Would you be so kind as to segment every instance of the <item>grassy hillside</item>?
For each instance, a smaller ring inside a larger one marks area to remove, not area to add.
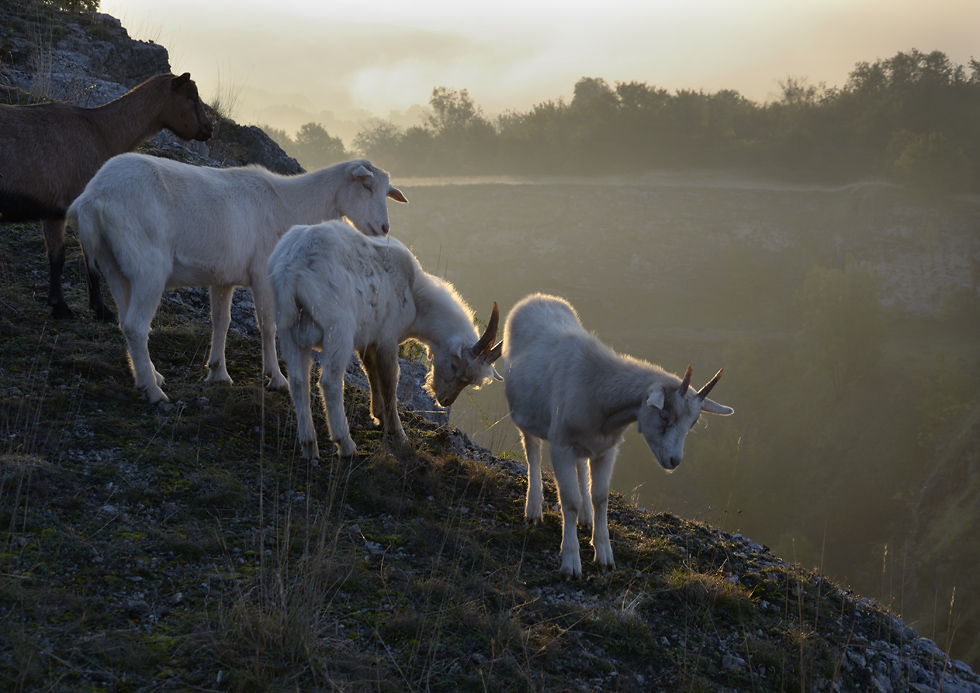
[[[405,415],[413,450],[390,450],[368,426],[365,394],[348,387],[347,402],[360,455],[348,464],[332,458],[312,467],[297,458],[293,415],[286,395],[263,393],[258,342],[231,334],[228,363],[235,387],[206,387],[203,382],[210,328],[189,306],[164,302],[149,345],[175,407],[151,408],[134,391],[119,329],[88,320],[78,247],[70,245],[66,292],[80,319],[53,323],[44,300],[47,270],[38,226],[7,225],[0,236],[0,665],[2,687],[9,690],[146,690],[151,688],[409,690],[867,690],[874,677],[898,686],[954,679],[980,687],[980,679],[870,600],[862,600],[802,567],[784,563],[753,542],[678,517],[647,514],[614,496],[609,518],[618,568],[602,575],[593,567],[587,537],[582,540],[586,577],[570,583],[557,579],[560,515],[552,508],[535,530],[523,527],[523,466],[459,444],[461,435]],[[545,500],[553,506],[557,495],[549,482]]]

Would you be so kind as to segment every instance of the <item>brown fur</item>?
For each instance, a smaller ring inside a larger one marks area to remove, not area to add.
[[[168,74],[153,77],[112,102],[96,108],[84,108],[62,103],[50,103],[26,106],[0,105],[0,216],[4,222],[43,220],[43,230],[50,267],[49,301],[55,318],[71,317],[72,313],[65,302],[61,290],[61,277],[64,261],[65,211],[105,161],[118,154],[133,150],[165,127],[184,139],[208,140],[213,132],[199,97],[196,85],[187,73],[178,77]],[[114,316],[104,308],[96,276],[89,274],[90,304],[100,318],[113,320]]]

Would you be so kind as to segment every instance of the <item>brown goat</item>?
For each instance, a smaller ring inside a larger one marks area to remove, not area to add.
[[[50,268],[49,301],[55,318],[74,317],[62,294],[61,279],[65,257],[64,235],[66,210],[105,161],[116,155],[133,150],[165,127],[182,139],[205,141],[212,136],[212,127],[201,102],[196,85],[185,72],[178,77],[172,74],[156,75],[110,103],[94,108],[84,108],[62,103],[49,103],[25,106],[0,105],[0,218],[5,222],[43,220],[43,231]],[[104,306],[97,274],[88,270],[89,303],[99,319],[114,322],[115,316]]]

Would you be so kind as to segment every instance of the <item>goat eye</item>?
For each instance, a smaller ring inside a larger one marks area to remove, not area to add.
[[[669,417],[668,413],[664,410],[660,410],[660,418],[664,421],[668,421]]]

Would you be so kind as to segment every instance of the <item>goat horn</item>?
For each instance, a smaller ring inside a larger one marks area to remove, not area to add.
[[[490,350],[487,355],[486,360],[486,364],[491,364],[498,359],[499,359],[502,354],[503,342],[500,342]]]
[[[485,331],[483,335],[477,343],[472,348],[473,355],[485,355],[491,350],[497,333],[499,318],[498,304],[494,301],[492,312]]]
[[[693,372],[693,366],[689,365],[686,370],[685,375],[682,381],[680,386],[679,391],[680,396],[685,396],[689,387],[691,380]]]
[[[707,396],[723,374],[723,369],[720,369],[713,378],[698,391],[697,396],[702,402]]]

